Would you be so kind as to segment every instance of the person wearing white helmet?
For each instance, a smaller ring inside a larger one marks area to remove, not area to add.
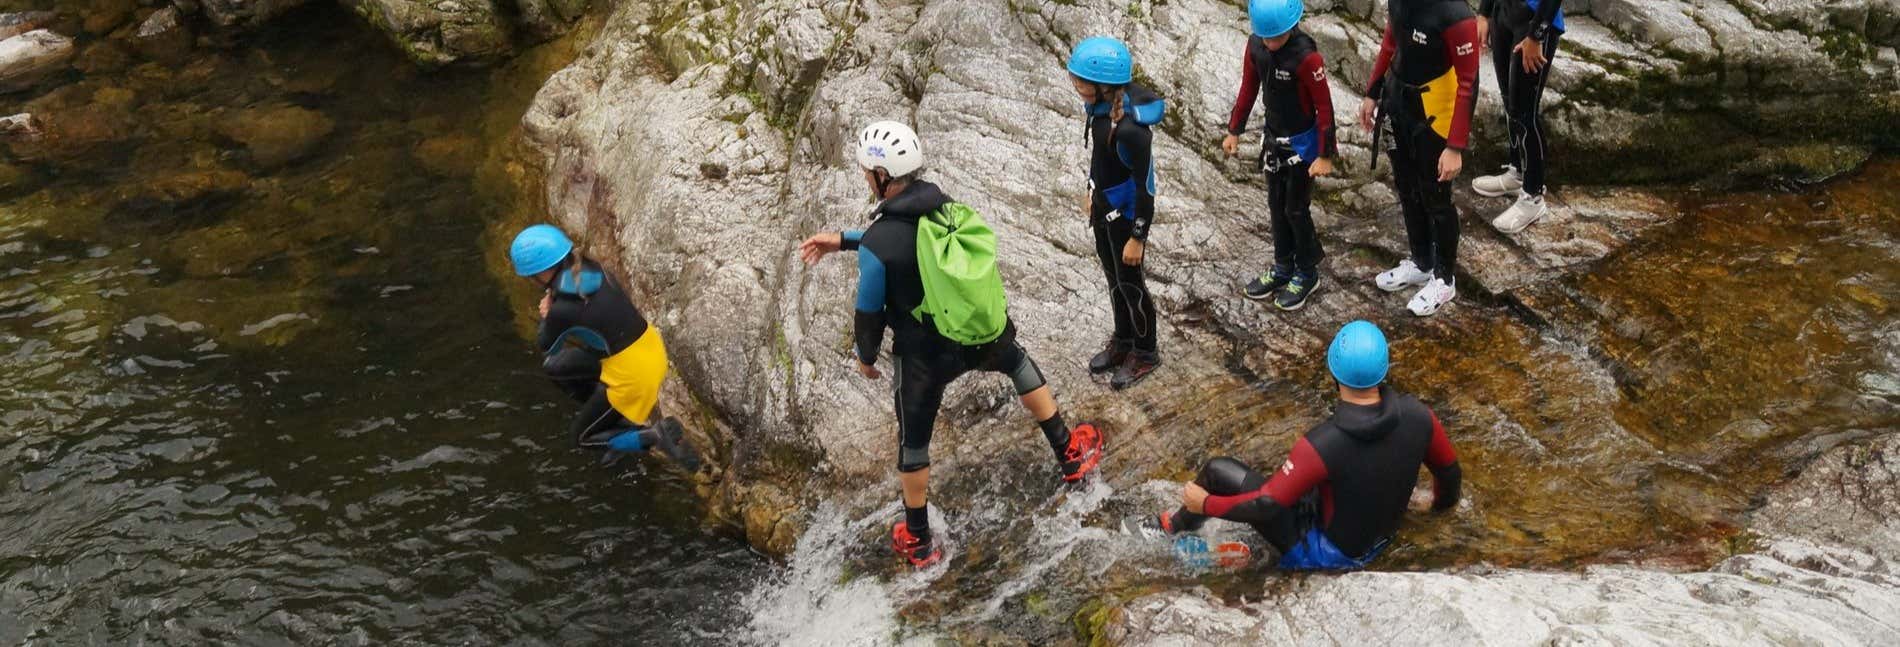
[[[919,137],[905,124],[882,120],[862,130],[855,145],[855,160],[877,206],[867,229],[816,234],[802,242],[799,252],[804,262],[814,264],[832,251],[857,251],[859,274],[854,327],[857,372],[869,380],[883,377],[876,364],[887,328],[892,332],[891,362],[899,431],[898,466],[905,516],[892,527],[893,546],[903,558],[919,569],[940,561],[943,555],[932,537],[927,512],[930,438],[946,386],[966,372],[983,371],[1008,375],[1056,457],[1062,481],[1079,481],[1099,463],[1103,443],[1101,433],[1088,423],[1069,430],[1039,368],[1017,341],[1014,323],[1007,320],[1000,281],[993,264],[994,237],[974,211],[946,196],[935,184],[920,179],[925,160]],[[977,278],[951,277],[929,254],[919,255],[919,237],[967,245],[970,257],[988,260],[957,269]],[[993,319],[976,321],[934,306],[945,298],[990,299],[973,309],[993,311]]]

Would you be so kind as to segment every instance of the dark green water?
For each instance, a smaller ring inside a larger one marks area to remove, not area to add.
[[[423,142],[475,137],[496,93],[486,73],[420,77],[339,11],[292,15],[251,47],[206,56],[177,70],[138,65],[77,78],[32,106],[50,121],[108,96],[130,112],[119,136],[83,154],[28,164],[27,193],[15,182],[0,205],[0,644],[558,643],[661,642],[713,638],[744,622],[736,600],[767,567],[740,542],[703,530],[686,482],[657,463],[605,471],[563,437],[570,408],[547,383],[479,249],[484,226],[500,217],[473,184],[472,159],[423,164]],[[239,108],[288,105],[318,111],[335,127],[301,162],[263,169],[241,144],[214,134]],[[146,188],[184,175],[231,172],[246,179],[184,201],[153,200]]]

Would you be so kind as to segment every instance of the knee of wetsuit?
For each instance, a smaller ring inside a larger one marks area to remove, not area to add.
[[[927,469],[930,465],[929,452],[927,447],[914,448],[906,446],[901,446],[899,452],[898,472],[903,473],[909,473]]]
[[[1243,463],[1231,457],[1219,457],[1210,460],[1202,467],[1197,483],[1210,492],[1216,494],[1235,494],[1258,488],[1265,483],[1265,478]]]
[[[1025,355],[1023,359],[1010,375],[1018,396],[1024,396],[1037,390],[1046,385],[1046,381],[1039,368],[1032,359]]]

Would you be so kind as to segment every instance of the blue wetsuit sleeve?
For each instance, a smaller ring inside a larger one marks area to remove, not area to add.
[[[864,232],[861,230],[848,230],[840,232],[841,244],[841,250],[846,251],[855,251],[859,249]]]
[[[1138,186],[1134,221],[1131,236],[1136,239],[1146,241],[1154,216],[1154,206],[1156,182],[1152,153],[1152,132],[1147,128],[1129,128],[1126,133],[1118,137],[1117,141],[1131,174]]]
[[[886,276],[885,266],[873,250],[861,250],[858,256],[860,270],[854,321],[854,335],[857,357],[862,364],[873,364],[882,345],[885,330]]]

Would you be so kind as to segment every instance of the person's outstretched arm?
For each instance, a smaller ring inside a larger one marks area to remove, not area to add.
[[[857,357],[861,365],[874,365],[883,342],[886,325],[885,309],[886,295],[886,278],[885,267],[874,251],[859,249],[863,235],[862,231],[843,231],[841,249],[858,251],[859,276],[855,306],[854,327],[854,337]]]

